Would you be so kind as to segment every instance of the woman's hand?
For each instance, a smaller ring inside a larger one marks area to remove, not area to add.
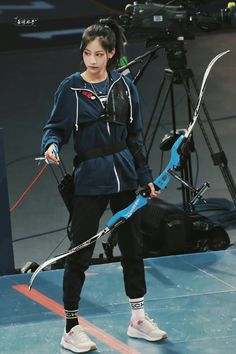
[[[158,196],[159,193],[160,195],[160,191],[156,190],[154,185],[151,181],[149,184],[148,182],[148,187],[150,188],[151,192],[149,198],[151,199]]]
[[[45,151],[45,155],[44,153],[46,163],[51,164],[59,164],[60,160],[58,153],[58,148],[56,144],[51,144],[47,150]]]

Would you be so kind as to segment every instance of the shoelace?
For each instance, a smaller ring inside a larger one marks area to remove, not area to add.
[[[87,335],[84,331],[83,328],[79,327],[77,328],[76,328],[75,332],[79,337],[82,343],[83,342],[90,341],[89,337]]]
[[[145,313],[145,318],[153,327],[158,328],[158,326],[156,322],[155,323],[154,319],[152,319],[146,314]]]

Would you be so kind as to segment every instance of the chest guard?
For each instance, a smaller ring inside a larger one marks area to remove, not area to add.
[[[123,79],[121,79],[115,83],[114,84],[111,89],[109,93],[104,111],[104,113],[101,118],[105,121],[123,125],[127,124],[130,118],[130,111],[131,111],[130,107],[131,103],[130,101],[128,89]]]

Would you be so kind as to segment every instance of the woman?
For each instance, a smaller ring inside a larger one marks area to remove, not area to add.
[[[100,218],[109,204],[113,214],[128,206],[136,197],[135,191],[139,185],[150,187],[150,197],[157,196],[150,171],[142,151],[142,141],[138,140],[142,129],[137,90],[132,82],[114,70],[123,52],[124,39],[122,29],[112,19],[101,19],[98,23],[87,28],[84,32],[80,48],[85,69],[81,72],[76,72],[62,81],[55,95],[55,101],[51,116],[45,127],[42,142],[42,150],[48,163],[60,164],[58,152],[63,144],[67,143],[73,132],[75,156],[74,163],[74,175],[75,193],[73,203],[72,221],[70,238],[72,247],[82,243],[97,233]],[[151,341],[159,340],[168,336],[144,313],[144,297],[146,290],[140,228],[140,216],[137,211],[129,220],[119,227],[118,245],[121,251],[125,290],[131,306],[131,321],[127,333],[130,337],[141,338]],[[66,326],[61,342],[62,347],[78,353],[84,352],[96,349],[96,344],[92,342],[79,324],[78,311],[80,296],[85,278],[85,272],[88,268],[91,260],[95,244],[93,244],[67,258],[65,266],[63,282],[63,297],[66,321]]]

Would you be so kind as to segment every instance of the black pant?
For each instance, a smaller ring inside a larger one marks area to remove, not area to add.
[[[99,225],[99,221],[107,206],[110,200],[110,206],[113,213],[125,208],[135,199],[135,191],[127,191],[103,196],[75,196],[72,216],[71,237],[72,237],[71,248],[89,239],[97,233]],[[140,229],[140,212],[138,211],[130,218],[117,228],[118,234],[118,244],[121,254],[121,262],[123,269],[124,282],[126,294],[130,298],[138,298],[144,296],[146,289],[143,258],[142,257],[142,241]],[[63,299],[65,309],[77,309],[83,284],[85,279],[85,272],[88,268],[94,251],[95,243],[93,244],[66,258],[63,285]]]

